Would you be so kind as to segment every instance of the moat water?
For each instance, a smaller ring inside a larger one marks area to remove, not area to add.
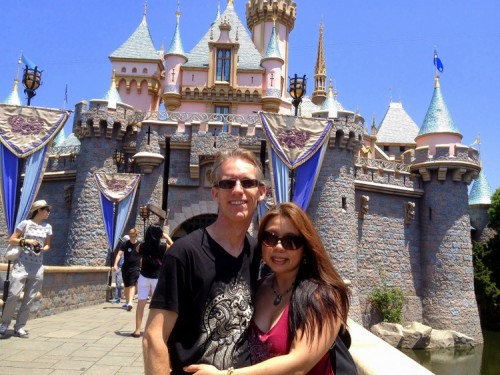
[[[401,350],[407,355],[435,374],[438,375],[500,375],[500,332],[483,331],[484,344],[472,348],[425,350]]]

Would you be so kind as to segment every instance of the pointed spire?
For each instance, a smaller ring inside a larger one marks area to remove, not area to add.
[[[373,135],[373,136],[377,134],[377,128],[376,123],[375,114],[373,114],[372,119],[371,131],[371,135]]]
[[[180,18],[181,14],[180,9],[180,0],[178,0],[178,6],[176,14],[176,25],[174,35],[172,41],[168,50],[165,55],[178,55],[184,57],[186,57],[184,51],[180,34]]]
[[[112,74],[112,78],[110,87],[103,99],[108,101],[108,107],[115,108],[116,108],[116,103],[121,102],[119,103],[123,103],[123,101],[116,87],[116,71],[117,70],[113,69]]]
[[[462,136],[453,121],[447,107],[442,95],[439,82],[439,78],[437,75],[435,78],[434,92],[422,126],[417,136],[418,137],[432,133],[452,133]]]
[[[275,25],[276,18],[277,17],[273,16],[273,26],[269,42],[265,53],[261,61],[262,62],[269,59],[274,59],[279,60],[283,63],[285,62],[281,56],[281,55],[279,47],[278,38]]]
[[[13,90],[12,91],[3,103],[13,105],[18,105],[18,106],[22,105],[20,96],[19,95],[18,90],[19,76],[20,68],[22,63],[21,56],[18,61],[18,65],[16,74],[16,78],[14,80]],[[22,52],[21,55],[22,57]]]
[[[131,36],[117,49],[108,57],[112,60],[115,59],[127,59],[150,60],[160,60],[160,56],[159,53],[154,46],[147,23],[146,16],[146,6],[144,9],[142,21]]]
[[[312,95],[312,100],[315,104],[319,105],[325,100],[326,94],[325,88],[326,84],[326,66],[324,50],[324,26],[322,21],[320,25],[318,47],[316,61],[314,79],[315,82],[314,91]]]
[[[491,196],[493,195],[491,187],[487,179],[483,168],[479,174],[478,178],[474,182],[472,186],[471,190],[469,194],[469,205],[491,205]]]
[[[228,4],[227,7],[231,7],[231,8],[235,5],[233,3],[235,2],[232,0],[228,0]]]

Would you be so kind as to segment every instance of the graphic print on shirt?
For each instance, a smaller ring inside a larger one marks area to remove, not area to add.
[[[233,365],[233,358],[241,354],[247,348],[241,346],[240,342],[246,331],[249,326],[253,311],[253,307],[250,302],[251,298],[250,288],[248,284],[240,280],[240,282],[227,284],[222,282],[214,285],[211,295],[216,297],[208,301],[204,311],[200,337],[197,343],[200,346],[204,347],[204,354],[200,362],[211,363],[218,368],[227,368]]]

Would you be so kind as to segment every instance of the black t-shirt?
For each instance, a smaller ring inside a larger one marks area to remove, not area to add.
[[[227,253],[218,243],[211,238],[205,229],[199,229],[176,241],[166,254],[158,283],[150,304],[150,308],[170,310],[178,313],[178,317],[168,342],[171,365],[173,374],[183,374],[182,367],[190,364],[201,363],[209,363],[220,369],[226,369],[231,366],[238,367],[250,365],[250,360],[246,336],[253,312],[252,300],[259,269],[260,257],[255,251],[256,241],[247,234],[242,254],[236,258]]]
[[[139,270],[140,266],[140,257],[139,253],[137,253],[136,249],[139,244],[139,242],[134,243],[133,245],[130,241],[126,241],[123,245],[121,249],[123,252],[124,262],[122,267],[122,271],[126,272],[129,270]]]
[[[139,247],[139,253],[142,259],[140,274],[145,277],[151,279],[158,279],[160,274],[160,270],[162,265],[162,261],[166,250],[166,245],[162,244],[157,248],[147,248],[146,244],[142,243]]]

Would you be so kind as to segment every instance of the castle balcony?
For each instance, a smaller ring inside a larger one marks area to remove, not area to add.
[[[410,172],[417,173],[422,176],[423,181],[430,181],[432,172],[436,172],[438,180],[442,181],[446,180],[448,172],[452,174],[453,181],[462,181],[468,184],[479,175],[481,168],[481,164],[478,150],[465,145],[455,145],[444,144],[435,146],[436,150],[434,154],[429,153],[430,148],[427,146],[418,147],[414,150],[409,150],[402,154],[404,162],[410,165]]]

